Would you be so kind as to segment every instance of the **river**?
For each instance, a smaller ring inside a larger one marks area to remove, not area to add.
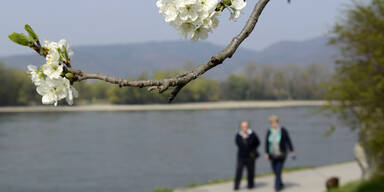
[[[127,112],[56,112],[34,113],[0,113],[0,191],[15,192],[120,192],[124,191],[141,192],[150,192],[156,188],[167,187],[171,188],[185,186],[190,184],[225,178],[232,178],[234,174],[236,149],[234,143],[234,135],[237,131],[240,120],[250,120],[251,126],[259,135],[260,139],[264,141],[265,132],[268,126],[268,115],[275,114],[279,116],[283,125],[288,128],[296,148],[297,160],[287,160],[287,167],[308,166],[315,166],[353,160],[353,146],[358,136],[335,118],[316,113],[316,107],[285,107],[281,108],[236,109],[230,110],[157,111]],[[257,174],[270,172],[269,163],[261,157],[257,162]],[[324,134],[333,124],[338,128],[331,136],[325,138]]]

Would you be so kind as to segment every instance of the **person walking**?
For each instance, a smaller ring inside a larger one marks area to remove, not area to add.
[[[281,191],[284,187],[282,179],[282,172],[287,155],[289,151],[291,156],[294,160],[295,156],[294,148],[293,146],[287,129],[279,124],[279,120],[277,116],[273,115],[269,117],[270,127],[267,132],[265,140],[265,158],[270,161],[273,172],[275,176],[275,191]]]
[[[245,166],[247,170],[248,189],[254,188],[255,161],[259,156],[257,149],[259,147],[260,143],[259,139],[256,133],[249,128],[249,121],[242,121],[240,124],[240,131],[236,134],[235,141],[236,145],[238,149],[237,156],[237,162],[235,179],[234,184],[234,190],[239,190],[243,170]]]

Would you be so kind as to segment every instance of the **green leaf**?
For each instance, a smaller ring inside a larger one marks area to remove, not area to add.
[[[25,30],[26,31],[27,31],[30,37],[36,41],[38,40],[38,36],[33,30],[30,25],[26,24],[24,28]]]
[[[16,32],[13,33],[8,36],[11,41],[13,41],[13,42],[23,46],[29,46],[33,45],[34,41],[31,37],[24,35],[26,34],[20,33],[14,33]]]
[[[69,60],[69,57],[67,49],[64,45],[63,48],[63,53],[66,60]]]
[[[67,60],[64,55],[64,53],[61,48],[57,48],[58,52],[60,56],[60,60],[62,61],[66,61]]]

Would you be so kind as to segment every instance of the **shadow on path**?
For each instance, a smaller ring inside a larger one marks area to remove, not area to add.
[[[284,188],[286,189],[296,187],[300,187],[300,184],[291,182],[288,182],[284,183]]]
[[[266,187],[267,185],[268,187],[268,183],[266,182],[255,182],[255,187],[251,190],[255,190]],[[243,186],[245,187],[240,187],[240,190],[248,190],[247,187]]]

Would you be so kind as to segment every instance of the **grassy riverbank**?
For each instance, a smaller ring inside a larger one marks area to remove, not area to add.
[[[384,177],[377,177],[372,179],[363,181],[357,181],[349,183],[345,185],[338,189],[332,190],[329,192],[383,192],[384,190]]]
[[[217,102],[195,103],[171,104],[138,105],[89,105],[67,106],[61,106],[57,107],[51,106],[36,106],[14,107],[0,107],[0,113],[6,113],[29,112],[64,112],[87,111],[151,111],[174,110],[208,110],[231,109],[263,108],[297,107],[302,106],[321,106],[327,103],[324,101],[239,101],[235,102]]]

